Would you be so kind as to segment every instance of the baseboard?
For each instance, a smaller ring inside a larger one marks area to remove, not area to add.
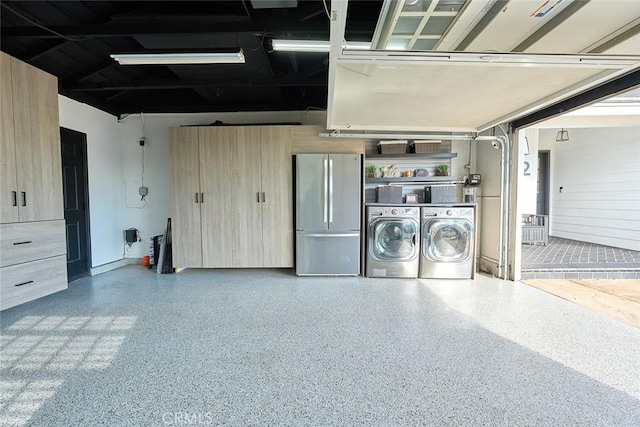
[[[93,276],[113,270],[127,265],[140,264],[141,260],[140,258],[124,258],[119,260],[94,267],[90,268],[90,275]]]
[[[490,258],[481,256],[479,259],[479,270],[482,272],[491,274],[497,278],[498,272],[498,261]]]

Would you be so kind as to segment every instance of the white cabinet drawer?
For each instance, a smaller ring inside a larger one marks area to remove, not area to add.
[[[8,266],[54,256],[66,254],[66,246],[65,223],[64,219],[56,221],[49,221],[20,223],[0,224],[0,267]]]
[[[0,311],[41,297],[67,288],[66,260],[66,256],[62,255],[54,257],[26,263],[0,268]]]

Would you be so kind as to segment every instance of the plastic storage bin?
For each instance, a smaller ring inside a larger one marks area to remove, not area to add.
[[[444,185],[434,185],[425,187],[425,202],[428,198],[428,194],[430,193],[430,203],[438,204],[447,203],[454,203],[456,198],[456,188],[455,184],[448,184]]]
[[[394,204],[398,203],[402,203],[402,186],[386,185],[388,186],[380,186],[376,188],[376,203],[390,203]]]

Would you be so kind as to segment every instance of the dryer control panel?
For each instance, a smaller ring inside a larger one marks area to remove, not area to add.
[[[378,217],[392,217],[415,218],[419,218],[419,211],[420,213],[419,207],[390,207],[377,206],[373,207],[369,207],[369,218]]]
[[[467,208],[445,207],[422,207],[422,218],[435,217],[464,218],[473,218],[474,214],[473,208]]]

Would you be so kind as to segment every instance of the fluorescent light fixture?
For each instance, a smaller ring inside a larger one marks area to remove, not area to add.
[[[272,47],[274,51],[284,51],[307,52],[322,52],[326,53],[330,51],[330,42],[322,40],[298,40],[272,39]],[[343,48],[353,50],[369,50],[370,44],[369,42],[347,42]]]
[[[210,64],[233,63],[245,63],[245,58],[242,49],[233,51],[219,52],[156,52],[134,53],[111,54],[110,56],[121,65],[160,65],[183,64]]]

